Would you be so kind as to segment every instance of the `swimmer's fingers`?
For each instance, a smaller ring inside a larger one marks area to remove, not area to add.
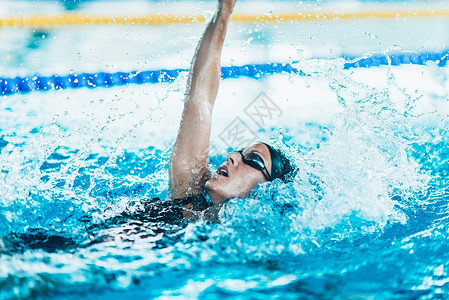
[[[219,9],[221,12],[232,13],[233,8],[235,4],[236,0],[219,0]]]

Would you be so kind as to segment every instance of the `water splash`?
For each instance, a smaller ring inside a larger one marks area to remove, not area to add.
[[[389,87],[380,90],[358,83],[342,72],[342,63],[335,63],[315,61],[309,63],[321,65],[313,67],[314,75],[329,78],[329,85],[335,92],[344,110],[335,116],[334,125],[329,131],[327,138],[318,148],[305,153],[299,153],[300,145],[286,145],[281,134],[273,144],[288,153],[298,166],[299,171],[293,183],[261,184],[249,199],[232,199],[220,212],[221,225],[204,235],[215,238],[212,243],[224,247],[219,256],[226,260],[277,260],[279,255],[309,253],[326,249],[335,249],[335,245],[344,241],[354,243],[366,236],[376,238],[382,235],[385,229],[397,224],[405,225],[409,217],[408,210],[422,203],[418,201],[419,194],[424,191],[430,178],[414,158],[412,151],[415,144],[425,138],[418,129],[422,126],[423,116],[414,116],[412,110],[415,99],[397,87],[393,75],[389,74]],[[208,245],[207,256],[216,257],[209,251],[212,246]]]
[[[101,141],[97,140],[83,148],[73,149],[62,146],[60,128],[35,133],[24,139],[7,134],[1,138],[2,182],[1,234],[6,237],[12,231],[18,234],[32,232],[35,227],[47,229],[47,233],[74,239],[75,248],[51,251],[27,248],[2,255],[0,259],[0,277],[4,285],[17,287],[17,297],[47,294],[76,293],[80,285],[93,293],[111,293],[132,290],[142,284],[160,287],[147,292],[148,298],[160,295],[165,286],[175,293],[193,295],[192,288],[200,294],[212,289],[230,293],[235,285],[247,292],[257,288],[269,292],[276,287],[298,289],[319,283],[335,292],[339,284],[335,278],[336,273],[344,282],[381,266],[374,274],[380,279],[388,277],[380,269],[397,270],[396,258],[414,251],[420,255],[410,265],[422,274],[427,271],[417,263],[445,249],[439,239],[433,250],[420,243],[428,237],[429,231],[447,238],[447,206],[436,203],[447,196],[448,145],[447,120],[435,114],[415,115],[413,110],[415,99],[399,88],[393,75],[389,73],[388,86],[381,90],[356,81],[343,71],[343,61],[305,61],[314,72],[308,76],[325,78],[344,110],[336,115],[332,125],[314,126],[303,144],[297,144],[286,129],[274,133],[273,144],[284,151],[298,166],[299,172],[292,183],[261,184],[247,199],[231,199],[219,214],[220,223],[196,222],[182,229],[169,227],[164,234],[153,224],[135,223],[92,231],[86,230],[126,211],[136,210],[140,199],[166,195],[169,147],[162,149],[150,148],[132,152],[108,148],[96,152]],[[435,258],[435,273],[427,281],[410,277],[407,286],[421,291],[432,289],[432,281],[445,276],[446,262]],[[376,249],[381,254],[367,262],[363,256],[353,258],[358,249]],[[427,217],[417,218],[415,214],[423,213],[422,205],[439,217],[425,223]],[[264,268],[265,277],[251,278],[257,268]],[[229,266],[244,277],[223,271]],[[177,276],[185,281],[160,280]],[[306,143],[311,140],[322,141],[319,145]],[[15,297],[5,292],[0,296]],[[216,156],[214,162],[225,158]],[[327,295],[323,287],[320,295]]]

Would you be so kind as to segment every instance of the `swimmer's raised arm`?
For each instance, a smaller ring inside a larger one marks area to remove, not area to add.
[[[170,160],[170,171],[169,192],[171,198],[181,198],[201,193],[205,183],[210,176],[208,164],[209,160],[209,145],[212,111],[217,94],[221,75],[220,59],[227,26],[236,0],[220,0],[218,10],[208,25],[196,50],[192,63],[189,76],[183,113],[176,141],[174,145]]]

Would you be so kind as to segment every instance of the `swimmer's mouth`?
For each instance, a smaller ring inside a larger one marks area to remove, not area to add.
[[[226,166],[224,165],[223,165],[219,167],[216,172],[217,174],[227,177],[229,177],[228,170]]]

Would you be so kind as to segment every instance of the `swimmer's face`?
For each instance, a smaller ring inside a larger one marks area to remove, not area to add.
[[[215,204],[219,204],[223,199],[236,197],[241,198],[248,196],[254,187],[260,182],[267,181],[262,171],[258,170],[243,162],[243,158],[241,154],[237,152],[232,152],[227,155],[227,160],[223,163],[206,183],[205,186],[208,192]],[[254,153],[260,156],[264,163],[267,169],[271,174],[271,158],[269,150],[266,145],[259,143],[243,150],[246,154]]]

